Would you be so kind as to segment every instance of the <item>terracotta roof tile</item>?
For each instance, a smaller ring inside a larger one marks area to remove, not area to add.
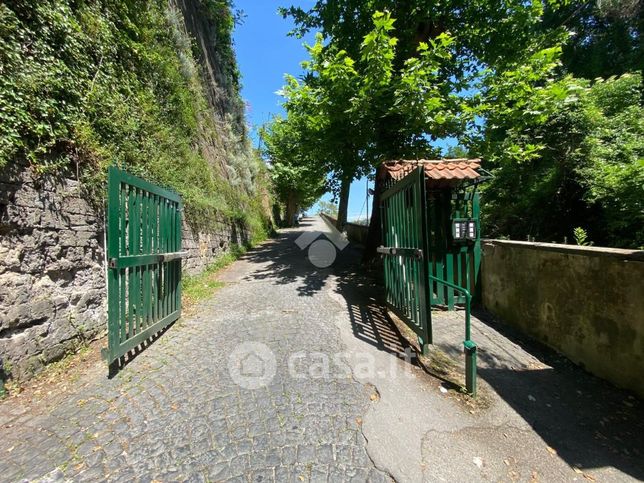
[[[480,178],[481,174],[476,171],[481,166],[481,160],[477,158],[475,159],[454,159],[432,160],[400,160],[383,163],[379,176],[382,176],[399,180],[403,178],[418,166],[423,166],[429,184],[450,186],[456,184],[463,180],[468,180]]]

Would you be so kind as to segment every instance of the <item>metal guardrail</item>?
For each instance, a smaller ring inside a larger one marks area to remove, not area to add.
[[[443,280],[429,274],[429,279],[458,291],[465,296],[465,331],[464,350],[466,358],[466,390],[474,397],[476,396],[477,360],[477,346],[471,339],[471,302],[472,296],[468,290],[453,283]]]

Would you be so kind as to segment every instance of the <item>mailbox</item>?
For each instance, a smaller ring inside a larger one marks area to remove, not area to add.
[[[477,220],[472,218],[458,218],[452,220],[452,236],[454,241],[476,241],[478,232]]]

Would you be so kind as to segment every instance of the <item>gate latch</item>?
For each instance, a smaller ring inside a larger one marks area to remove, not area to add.
[[[377,248],[377,252],[384,255],[411,257],[418,259],[423,259],[423,253],[422,249],[418,248],[411,248],[391,247],[387,247],[381,246]]]

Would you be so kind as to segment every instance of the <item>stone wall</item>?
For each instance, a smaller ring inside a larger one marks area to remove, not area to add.
[[[516,327],[525,333],[550,346],[594,374],[644,396],[644,251],[496,240],[484,240],[483,245],[482,276],[482,293],[484,306],[503,322]]]
[[[249,234],[247,230],[241,223],[237,223],[221,218],[213,223],[212,227],[207,230],[196,230],[190,227],[184,218],[182,234],[182,250],[187,251],[187,256],[183,261],[183,270],[184,274],[195,275],[201,272],[214,262],[217,257],[228,251],[231,245],[245,245],[249,243]]]
[[[46,364],[58,360],[84,342],[98,338],[106,333],[106,295],[103,209],[91,206],[85,199],[76,180],[33,175],[28,166],[16,164],[4,168],[0,175],[0,356],[6,373],[17,379],[27,379]],[[241,224],[229,222],[223,218],[213,223],[210,230],[195,231],[183,220],[183,250],[189,253],[183,264],[185,274],[194,275],[202,271],[233,244],[248,243],[248,234]]]
[[[45,363],[57,360],[78,345],[81,341],[98,337],[105,329],[104,233],[103,221],[83,197],[77,181],[33,176],[28,167],[16,164],[4,168],[0,178],[0,357],[4,363],[5,371],[19,378],[27,377],[41,368]]]

